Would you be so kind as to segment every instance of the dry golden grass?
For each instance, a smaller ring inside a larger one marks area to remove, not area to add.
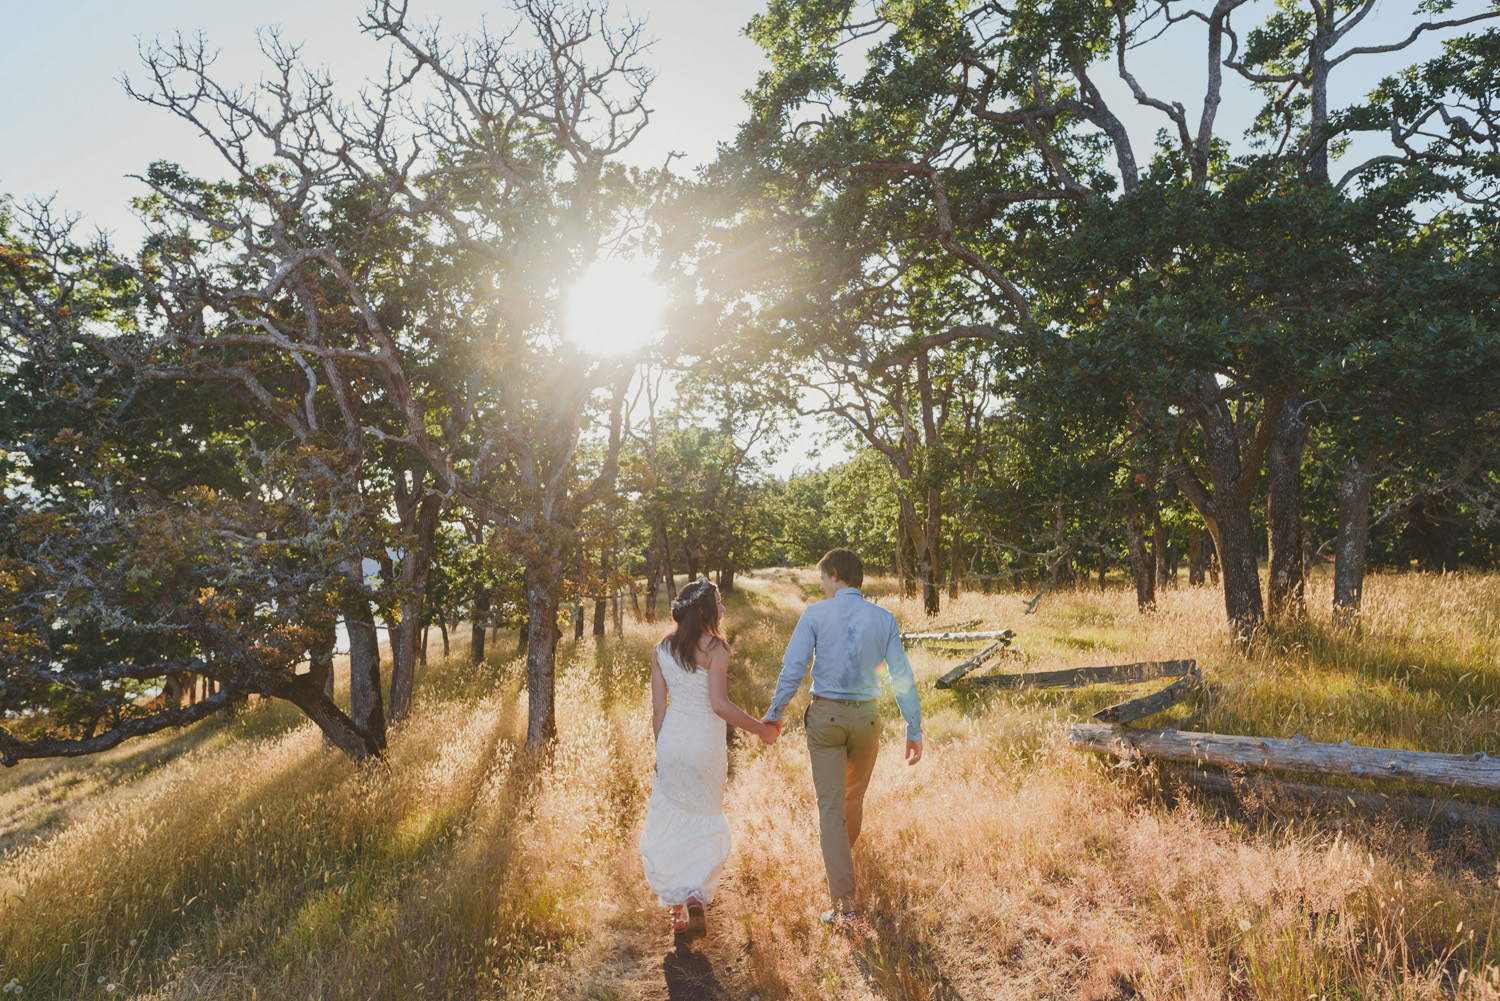
[[[1243,809],[1212,799],[1163,794],[1154,777],[1066,749],[1062,725],[1122,696],[1114,686],[967,697],[923,688],[928,754],[915,769],[902,765],[894,705],[857,856],[871,934],[849,939],[817,923],[825,898],[806,751],[795,723],[775,748],[738,740],[727,805],[737,842],[706,947],[690,956],[673,955],[635,850],[650,774],[648,652],[661,627],[631,623],[623,640],[562,642],[558,705],[561,741],[547,762],[520,753],[526,716],[520,664],[436,664],[421,676],[413,717],[392,738],[390,768],[362,772],[283,706],[254,704],[234,720],[140,742],[88,761],[25,763],[0,779],[0,980],[38,998],[902,998],[1500,998],[1500,880],[1494,835],[1267,801]],[[1124,590],[1053,593],[1028,617],[1020,595],[962,594],[933,624],[976,618],[1020,632],[1007,671],[1196,655],[1210,685],[1170,715],[1183,727],[1500,755],[1500,576],[1373,578],[1362,637],[1335,636],[1323,616],[1269,633],[1245,656],[1228,643],[1218,597],[1208,590],[1167,591],[1160,612],[1142,619]],[[749,709],[764,708],[783,645],[813,579],[803,572],[754,574],[730,603],[734,696]],[[877,580],[869,588],[909,626],[926,625],[919,607]],[[919,680],[941,673],[943,657],[914,650]],[[1326,608],[1327,586],[1314,584],[1312,606]]]

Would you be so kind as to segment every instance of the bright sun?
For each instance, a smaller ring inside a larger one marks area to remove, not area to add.
[[[622,355],[635,351],[656,337],[662,330],[666,303],[666,291],[652,278],[650,262],[636,259],[613,259],[594,262],[579,278],[567,293],[564,315],[564,334],[583,350],[594,355]]]

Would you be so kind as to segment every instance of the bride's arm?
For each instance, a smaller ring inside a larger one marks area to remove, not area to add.
[[[654,650],[652,658],[651,680],[653,719],[653,737],[658,738],[667,708],[667,689],[658,658],[658,651]]]
[[[716,714],[731,724],[754,734],[768,744],[774,742],[774,726],[751,716],[729,699],[727,692],[727,668],[730,650],[722,644],[718,644],[710,656],[709,667],[709,690],[712,707]]]

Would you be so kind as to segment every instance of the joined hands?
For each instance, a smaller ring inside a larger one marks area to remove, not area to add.
[[[771,720],[764,717],[761,721],[763,728],[759,735],[764,744],[768,746],[774,745],[782,732],[783,720]]]

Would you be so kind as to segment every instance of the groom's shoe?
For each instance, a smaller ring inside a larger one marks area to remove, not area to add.
[[[829,909],[820,915],[822,923],[841,930],[854,930],[859,927],[861,919],[857,912],[853,910],[847,910]]]

